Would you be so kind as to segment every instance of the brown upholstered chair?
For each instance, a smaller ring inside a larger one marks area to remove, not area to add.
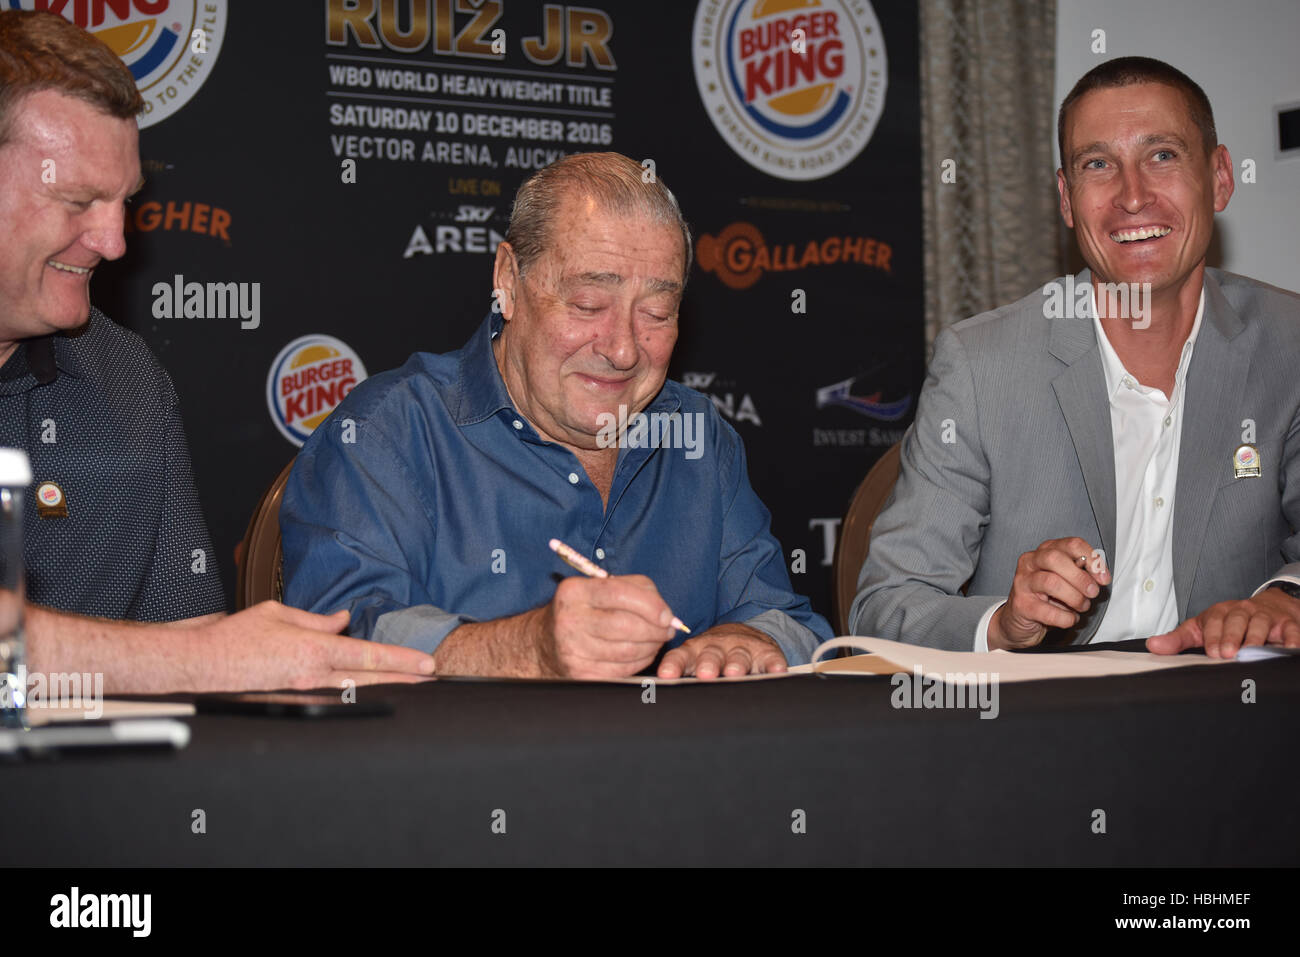
[[[841,525],[833,565],[833,624],[837,637],[849,634],[847,615],[857,591],[858,577],[868,553],[871,528],[889,496],[898,477],[900,465],[900,446],[896,443],[877,460],[855,492]]]
[[[283,600],[283,590],[281,536],[278,518],[285,485],[295,460],[291,460],[281,471],[264,494],[255,509],[244,538],[238,550],[238,581],[236,593],[236,607],[241,610],[268,599]]]

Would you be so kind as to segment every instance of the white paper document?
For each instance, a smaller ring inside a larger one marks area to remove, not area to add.
[[[851,657],[831,659],[792,668],[790,673],[831,673],[854,674],[914,672],[918,667],[923,674],[953,675],[955,681],[962,681],[964,675],[997,673],[1000,681],[1015,681],[1133,674],[1177,668],[1222,665],[1238,659],[1214,659],[1199,655],[1157,655],[1152,653],[1105,650],[1053,654],[1045,653],[1028,654],[998,651],[980,653],[947,651],[875,638],[852,636],[823,643],[818,653],[848,646],[867,653]]]

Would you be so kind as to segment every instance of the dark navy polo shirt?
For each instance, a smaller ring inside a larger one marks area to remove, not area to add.
[[[92,307],[88,325],[73,335],[57,334],[22,342],[0,370],[0,445],[26,450],[34,478],[24,498],[24,549],[27,595],[30,601],[81,614],[141,621],[179,620],[226,610],[215,556],[194,488],[189,454],[173,382],[140,337],[121,327]],[[37,490],[50,482],[62,490],[66,516],[38,509]]]

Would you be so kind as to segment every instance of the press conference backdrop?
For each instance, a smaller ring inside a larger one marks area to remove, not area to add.
[[[490,308],[492,256],[505,231],[513,192],[530,172],[569,152],[611,149],[628,154],[675,190],[697,239],[671,376],[707,394],[745,440],[752,483],[769,508],[796,587],[829,616],[831,559],[840,517],[857,482],[910,422],[923,374],[918,30],[911,5],[857,0],[591,0],[584,6],[504,0],[310,0],[275,4],[214,0],[0,0],[9,7],[50,8],[100,36],[130,65],[149,106],[140,123],[146,187],[129,209],[127,257],[98,271],[91,295],[111,317],[142,335],[174,378],[182,403],[200,495],[218,554],[196,560],[196,573],[220,574],[233,595],[233,550],[264,487],[357,382],[420,351],[443,352],[461,346]]]

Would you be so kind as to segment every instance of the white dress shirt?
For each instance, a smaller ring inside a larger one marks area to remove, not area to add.
[[[1099,347],[1110,409],[1115,468],[1116,518],[1116,556],[1105,556],[1112,577],[1109,602],[1103,620],[1089,641],[1102,642],[1148,637],[1172,630],[1179,622],[1173,576],[1172,535],[1186,375],[1203,317],[1204,293],[1203,288],[1192,328],[1182,350],[1171,397],[1159,389],[1143,385],[1124,368],[1092,306],[1092,320]],[[977,626],[973,650],[986,652],[990,619],[1004,601],[986,611]]]

